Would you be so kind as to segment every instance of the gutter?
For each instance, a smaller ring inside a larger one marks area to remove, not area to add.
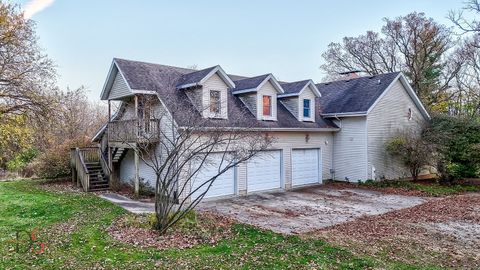
[[[327,117],[325,118],[331,117],[335,118],[342,117],[350,117],[363,116],[367,116],[367,111],[364,111],[360,112],[353,112],[337,113],[321,114],[322,117]]]
[[[255,128],[233,127],[200,127],[199,126],[198,131],[202,131],[202,130],[206,131],[213,130],[223,130],[227,131],[231,130],[246,131],[284,131],[291,132],[295,131],[308,132],[327,132],[340,131],[340,128]],[[177,127],[180,129],[186,129],[190,127],[188,127]]]

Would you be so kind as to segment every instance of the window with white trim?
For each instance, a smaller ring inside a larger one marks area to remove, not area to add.
[[[221,111],[221,92],[217,90],[210,90],[210,103],[209,105],[210,113],[216,116],[220,115]]]
[[[303,117],[306,118],[311,118],[311,100],[309,99],[303,99]]]
[[[262,97],[263,111],[263,116],[272,116],[272,97],[267,95],[265,95]]]

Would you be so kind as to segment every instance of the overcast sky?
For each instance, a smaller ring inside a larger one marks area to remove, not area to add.
[[[449,24],[446,16],[449,10],[462,8],[463,0],[447,0],[357,1],[353,0],[333,1],[284,1],[280,0],[232,1],[217,1],[103,0],[83,0],[79,1],[61,0],[45,0],[15,1],[26,9],[26,16],[37,22],[37,30],[41,45],[58,66],[60,88],[87,86],[91,100],[98,100],[113,57],[124,58],[184,67],[194,65],[203,68],[219,64],[229,73],[249,76],[272,73],[280,80],[291,81],[310,78],[319,82],[324,75],[319,68],[322,62],[321,55],[331,41],[340,41],[343,36],[356,36],[368,30],[380,30],[383,17],[396,17],[414,11],[422,12],[442,23]]]

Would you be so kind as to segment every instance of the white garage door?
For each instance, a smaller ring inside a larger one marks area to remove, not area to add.
[[[213,177],[218,174],[218,172],[222,157],[222,153],[211,154],[208,158],[208,163],[206,161],[194,177],[192,177],[191,184],[191,192],[198,188],[199,189],[192,194],[191,198],[194,199],[204,193],[207,188],[209,183],[201,186]],[[209,198],[221,196],[231,195],[235,195],[235,168],[231,168],[219,176],[214,180],[212,185],[204,197],[205,198]],[[198,168],[195,165],[191,168]]]
[[[321,169],[320,158],[320,152],[318,148],[316,149],[296,149],[292,150],[292,185],[295,186],[310,184],[319,183],[321,182],[320,167]]]
[[[247,166],[247,192],[250,192],[266,190],[276,189],[281,187],[281,150],[276,150],[274,151],[263,151],[259,153],[253,158],[248,161]]]

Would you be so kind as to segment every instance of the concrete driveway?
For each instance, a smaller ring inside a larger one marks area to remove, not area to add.
[[[234,218],[240,222],[257,226],[266,229],[285,234],[300,234],[352,220],[365,215],[376,215],[399,209],[408,208],[423,203],[428,199],[410,196],[393,195],[362,189],[342,189],[323,186],[315,186],[287,192],[277,192],[257,194],[221,200],[202,202],[199,206],[199,210],[210,211]]]

